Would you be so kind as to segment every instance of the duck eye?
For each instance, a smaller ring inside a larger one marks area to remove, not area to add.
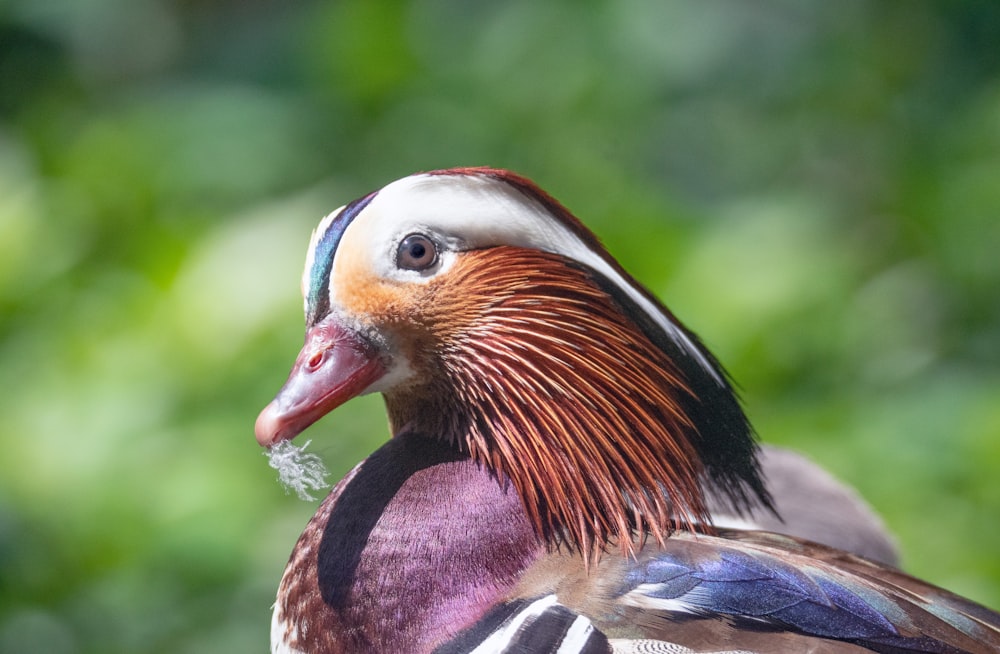
[[[399,268],[418,271],[426,270],[435,264],[437,260],[437,250],[433,241],[421,234],[411,234],[403,239],[399,246],[396,257],[396,263]]]

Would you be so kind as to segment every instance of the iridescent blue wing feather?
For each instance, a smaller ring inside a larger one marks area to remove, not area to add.
[[[1000,618],[996,613],[894,570],[842,552],[782,536],[758,532],[726,532],[722,538],[676,534],[663,550],[647,550],[630,566],[625,583],[614,599],[617,604],[662,616],[664,620],[659,626],[672,642],[685,642],[676,636],[706,620],[723,620],[736,630],[759,631],[766,629],[789,631],[803,635],[843,641],[878,651],[967,652],[1000,652]]]

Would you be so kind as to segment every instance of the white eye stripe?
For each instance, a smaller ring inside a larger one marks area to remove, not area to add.
[[[607,260],[603,251],[596,250],[537,200],[502,180],[475,174],[422,174],[404,178],[382,188],[346,230],[341,246],[373,253],[370,265],[373,273],[384,278],[410,282],[427,278],[397,267],[395,258],[398,245],[407,234],[423,233],[437,240],[443,247],[436,274],[446,271],[455,251],[505,245],[533,248],[571,258],[594,270],[620,289],[684,352],[691,356],[713,379],[720,387],[726,387],[726,382],[718,369],[688,335]],[[374,253],[387,253],[378,258]]]

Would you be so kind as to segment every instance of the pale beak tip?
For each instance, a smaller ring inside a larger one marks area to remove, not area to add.
[[[271,448],[281,440],[279,433],[282,427],[282,423],[281,416],[275,401],[272,401],[262,410],[257,419],[255,425],[255,434],[257,442],[263,447]]]

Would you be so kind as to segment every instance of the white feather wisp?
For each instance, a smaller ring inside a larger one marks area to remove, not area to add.
[[[320,491],[329,487],[327,480],[328,472],[324,464],[318,455],[304,452],[312,441],[307,441],[300,447],[289,441],[283,441],[268,449],[265,454],[268,458],[270,466],[278,471],[279,481],[286,491],[294,491],[299,498],[304,501],[312,501],[316,499],[310,491]]]

